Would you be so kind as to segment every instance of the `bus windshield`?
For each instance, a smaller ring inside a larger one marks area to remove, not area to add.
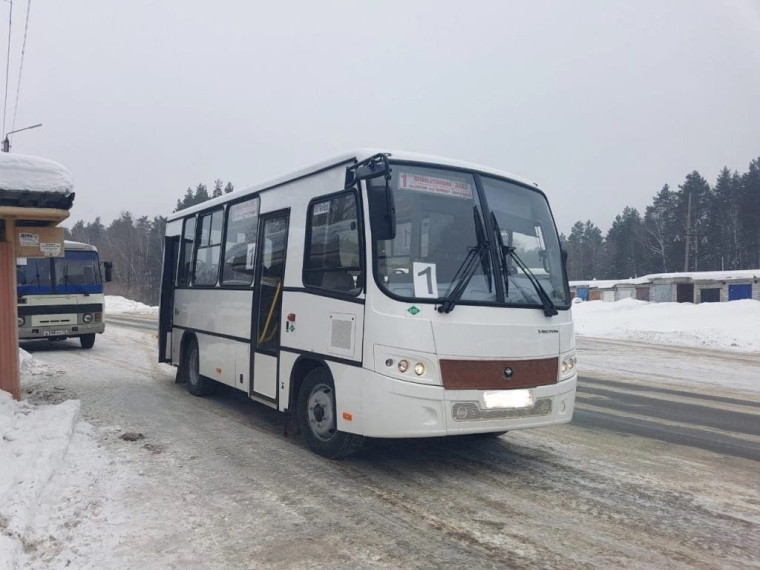
[[[510,258],[501,259],[503,250],[496,247],[496,235],[490,235],[486,229],[498,225],[504,245],[523,260],[557,307],[569,307],[569,297],[562,267],[560,246],[547,201],[541,193],[511,182],[461,171],[393,163],[391,184],[396,210],[396,232],[394,240],[378,240],[375,245],[375,267],[378,284],[391,296],[405,300],[442,300],[455,288],[462,285],[459,279],[463,266],[473,262],[467,257],[470,251],[479,252],[474,270],[470,271],[460,301],[465,304],[493,304],[537,307],[542,305],[541,297],[527,275]],[[477,185],[482,187],[486,203],[481,202]],[[497,279],[502,283],[503,294],[498,294]],[[493,214],[497,224],[488,222]],[[488,242],[489,248],[482,248],[483,242]]]
[[[67,251],[64,258],[55,258],[55,285],[57,293],[100,292],[101,284],[97,253],[90,251]]]
[[[51,263],[49,258],[19,258],[17,261],[17,287],[19,295],[40,294],[48,294],[52,292],[51,273]]]
[[[26,258],[17,260],[17,287],[19,295],[85,293],[97,293],[102,292],[102,286],[97,253],[93,251],[66,251],[64,258]]]

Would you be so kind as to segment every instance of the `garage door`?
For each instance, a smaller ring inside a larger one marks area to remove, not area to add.
[[[707,288],[700,290],[700,303],[713,302],[720,302],[720,288]]]
[[[734,285],[729,285],[729,301],[745,299],[751,299],[752,295],[751,284],[736,284]]]
[[[686,302],[690,303],[694,302],[694,284],[677,284],[677,302],[682,303]]]

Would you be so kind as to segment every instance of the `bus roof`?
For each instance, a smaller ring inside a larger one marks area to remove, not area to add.
[[[384,149],[362,148],[352,152],[348,152],[318,163],[312,164],[282,176],[270,179],[258,184],[241,189],[229,194],[221,196],[171,214],[167,217],[169,221],[224,203],[233,197],[238,197],[263,191],[318,172],[342,165],[361,161],[379,153],[388,153],[393,160],[428,163],[481,172],[512,180],[528,186],[539,187],[535,182],[494,168],[458,160],[431,155]]]
[[[65,240],[64,243],[64,250],[81,251],[98,251],[96,247],[87,243]]]

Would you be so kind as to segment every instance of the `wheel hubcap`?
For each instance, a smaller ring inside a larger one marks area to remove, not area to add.
[[[332,390],[328,385],[320,384],[313,389],[310,394],[308,400],[308,415],[309,425],[314,435],[323,440],[329,440],[335,433],[335,419],[334,408],[332,398]]]

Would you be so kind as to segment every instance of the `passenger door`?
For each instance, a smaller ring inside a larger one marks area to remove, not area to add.
[[[277,406],[278,400],[278,376],[281,330],[281,316],[282,294],[286,256],[289,221],[289,210],[260,216],[256,281],[251,337],[254,350],[252,369],[251,395]]]
[[[179,236],[169,236],[165,238],[164,250],[163,269],[160,292],[160,306],[158,340],[158,362],[171,362],[172,358],[171,351],[172,344],[171,339],[173,319],[175,279],[178,261],[179,247]]]

